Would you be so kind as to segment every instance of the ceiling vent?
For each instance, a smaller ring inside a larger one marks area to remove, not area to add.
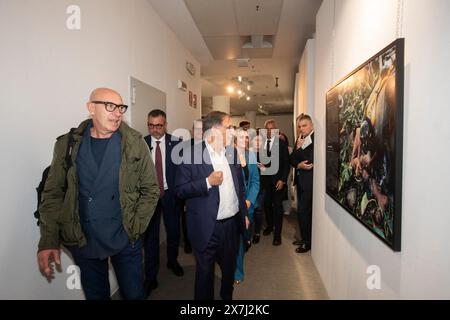
[[[243,37],[245,38],[243,42],[242,48],[245,49],[262,49],[273,48],[273,43],[272,45],[273,40],[273,36],[271,35],[251,35],[253,36]]]
[[[249,63],[250,59],[248,58],[237,58],[236,60],[239,68],[240,67],[248,67],[249,65]]]

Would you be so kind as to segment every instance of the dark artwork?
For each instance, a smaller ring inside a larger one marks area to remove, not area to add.
[[[401,211],[402,151],[403,111],[403,65],[404,39],[398,39],[336,84],[326,95],[326,192],[346,210],[395,251],[401,251]]]

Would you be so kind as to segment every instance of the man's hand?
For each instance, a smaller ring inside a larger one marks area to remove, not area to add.
[[[264,172],[266,170],[266,166],[263,164],[259,162],[258,161],[257,165],[261,172]]]
[[[248,217],[246,215],[245,217],[245,221],[246,229],[249,229],[250,222]]]
[[[313,163],[309,163],[309,161],[307,160],[300,162],[297,167],[300,169],[305,170],[312,170],[313,167]]]
[[[302,147],[303,143],[304,143],[305,139],[302,139],[300,136],[297,140],[296,145],[296,150]]]
[[[246,201],[247,209],[250,208],[251,204],[251,201],[247,200]]]
[[[212,186],[217,186],[222,184],[223,180],[223,172],[221,171],[214,171],[209,175],[208,180],[209,184]]]
[[[39,251],[37,256],[39,268],[42,274],[49,279],[49,280],[53,278],[54,272],[53,266],[52,262],[55,262],[59,268],[61,264],[60,257],[60,249],[49,249],[45,250]]]
[[[278,180],[276,184],[276,189],[277,191],[282,190],[284,186],[284,182],[282,180]]]

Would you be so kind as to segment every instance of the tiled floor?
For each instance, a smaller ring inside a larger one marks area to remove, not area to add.
[[[296,247],[292,244],[297,226],[296,213],[292,213],[284,218],[282,241],[282,246],[272,246],[272,235],[261,237],[261,242],[251,247],[245,257],[245,280],[235,287],[233,298],[237,300],[261,300],[265,299],[280,300],[323,299],[328,299],[326,291],[312,260],[310,253],[299,254],[294,251]],[[149,299],[154,300],[169,299],[173,300],[184,299],[193,299],[195,272],[195,261],[192,254],[185,254],[181,247],[179,260],[186,274],[180,278],[172,274],[166,267],[166,251],[163,243],[161,249],[161,266],[158,278],[159,287],[152,292]],[[215,291],[217,298],[220,286],[220,268],[216,265],[216,276]]]

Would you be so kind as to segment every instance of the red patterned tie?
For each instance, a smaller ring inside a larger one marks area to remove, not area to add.
[[[160,197],[164,197],[164,187],[162,159],[162,155],[160,147],[160,141],[156,141],[157,147],[156,145],[155,162],[156,170],[160,192]]]

